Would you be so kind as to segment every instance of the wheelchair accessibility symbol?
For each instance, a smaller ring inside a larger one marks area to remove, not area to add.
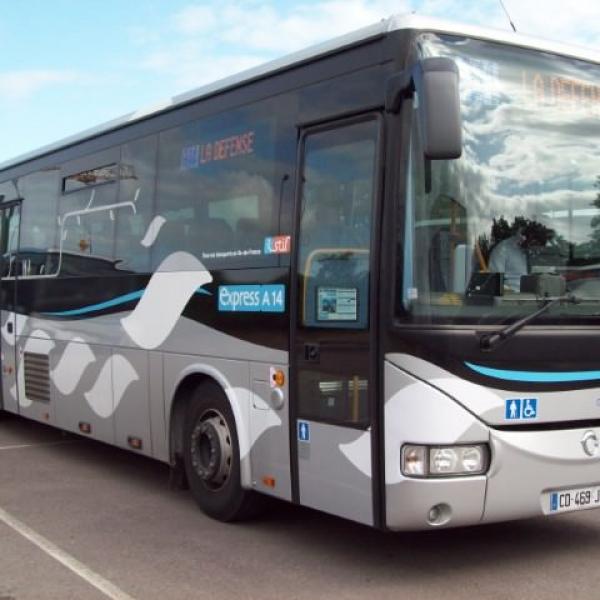
[[[537,406],[538,398],[513,398],[505,400],[505,420],[529,420],[536,419],[538,415]]]

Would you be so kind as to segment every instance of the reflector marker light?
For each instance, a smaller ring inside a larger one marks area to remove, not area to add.
[[[143,446],[143,442],[142,439],[133,436],[129,436],[127,439],[128,445],[132,448],[136,450],[141,450]]]

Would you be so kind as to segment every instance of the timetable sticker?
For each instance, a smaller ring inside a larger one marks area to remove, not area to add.
[[[355,288],[318,288],[318,321],[356,321],[358,317],[357,311],[358,307],[358,290]]]

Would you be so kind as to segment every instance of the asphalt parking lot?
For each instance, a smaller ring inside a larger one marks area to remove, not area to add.
[[[600,587],[600,511],[458,530],[404,534],[387,534],[309,510],[276,502],[262,519],[247,524],[227,525],[212,521],[201,514],[186,491],[169,491],[167,466],[102,444],[72,436],[20,418],[0,417],[0,600],[22,600],[35,598],[86,599],[174,599],[200,598],[231,599],[334,598],[346,599],[383,598],[434,599],[597,598]]]

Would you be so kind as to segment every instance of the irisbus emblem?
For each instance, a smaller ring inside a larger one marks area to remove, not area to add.
[[[582,447],[584,451],[588,456],[592,457],[597,455],[600,448],[600,441],[597,435],[594,431],[588,430],[583,436],[581,443]]]

